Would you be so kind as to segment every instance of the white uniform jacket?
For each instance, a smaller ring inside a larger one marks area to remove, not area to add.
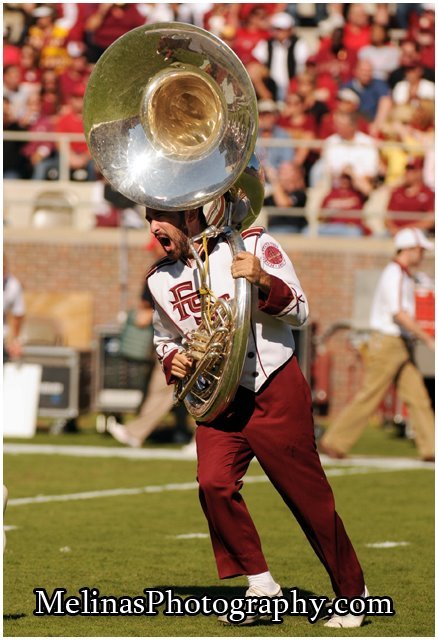
[[[257,392],[269,377],[293,355],[295,345],[291,328],[303,325],[308,317],[308,304],[291,261],[277,242],[260,227],[254,227],[242,233],[246,250],[259,258],[263,269],[271,275],[272,284],[269,296],[265,297],[257,288],[253,286],[251,324],[247,353],[240,385]],[[199,291],[200,281],[198,270],[194,260],[174,261],[164,258],[153,267],[147,275],[149,287],[155,302],[154,323],[154,343],[168,382],[172,382],[170,371],[171,361],[176,353],[183,350],[181,343],[183,337],[197,326],[201,317],[201,308]],[[228,243],[220,239],[209,254],[210,287],[216,296],[231,299],[234,295],[234,280],[231,274],[232,255]]]

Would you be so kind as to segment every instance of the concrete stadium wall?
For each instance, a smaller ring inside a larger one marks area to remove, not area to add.
[[[146,231],[131,230],[124,232],[119,229],[102,229],[85,232],[75,229],[49,230],[6,228],[4,232],[4,247],[12,271],[22,282],[26,290],[36,292],[82,291],[91,293],[93,301],[93,326],[116,322],[120,304],[119,278],[121,245],[125,232],[128,266],[127,307],[135,307],[144,275],[155,258],[145,248],[148,239]],[[282,235],[278,237],[294,264],[302,285],[309,298],[312,322],[317,323],[319,332],[326,331],[331,325],[352,317],[355,298],[356,274],[361,271],[382,269],[393,254],[392,241],[383,239],[363,238],[356,239],[336,238],[312,238]],[[354,393],[360,381],[362,369],[358,352],[352,347],[348,331],[339,331],[328,342],[333,355],[331,374],[332,393],[330,406],[331,412],[336,413]],[[434,270],[433,255],[425,260],[422,270],[432,277]]]

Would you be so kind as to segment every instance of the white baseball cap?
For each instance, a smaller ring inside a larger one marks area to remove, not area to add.
[[[433,249],[434,245],[426,237],[422,230],[414,227],[409,227],[401,230],[395,235],[394,240],[395,248],[398,250],[413,248],[419,246],[427,250]]]
[[[280,12],[273,15],[270,22],[271,27],[281,29],[289,29],[294,27],[295,23],[293,17],[289,14],[285,12]]]
[[[277,113],[279,110],[278,106],[275,101],[268,99],[263,99],[265,100],[260,100],[258,103],[258,112],[261,113]]]

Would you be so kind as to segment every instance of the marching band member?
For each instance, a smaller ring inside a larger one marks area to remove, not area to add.
[[[207,247],[211,288],[218,297],[233,298],[235,278],[244,277],[253,285],[253,303],[248,350],[239,387],[234,399],[220,415],[207,424],[198,420],[196,434],[200,502],[207,519],[219,576],[223,579],[243,575],[247,576],[249,586],[246,596],[273,597],[281,595],[281,589],[271,575],[261,547],[259,536],[240,492],[249,463],[255,457],[299,523],[318,557],[329,574],[336,596],[353,597],[368,595],[359,561],[335,507],[333,495],[321,465],[315,444],[310,390],[299,367],[295,353],[292,327],[302,326],[309,314],[307,300],[291,262],[279,244],[261,228],[253,227],[241,233],[246,249],[233,258],[227,242],[220,238],[209,240]],[[154,301],[155,346],[168,382],[173,383],[192,372],[193,361],[185,355],[181,339],[201,321],[200,274],[190,252],[188,238],[198,235],[207,225],[201,209],[176,212],[159,211],[148,207],[146,216],[152,231],[167,254],[148,274],[148,282]],[[365,616],[333,615],[325,625],[333,627],[360,627]],[[257,616],[246,618],[245,624],[254,622]]]

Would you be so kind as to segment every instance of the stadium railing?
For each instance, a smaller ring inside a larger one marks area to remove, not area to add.
[[[4,179],[4,224],[13,227],[31,227],[33,213],[37,202],[42,206],[46,205],[53,207],[53,194],[57,192],[61,202],[63,194],[77,215],[72,215],[72,225],[80,229],[89,229],[94,227],[94,217],[97,203],[92,198],[93,181],[79,182],[71,180],[68,159],[70,143],[83,142],[85,137],[81,134],[43,132],[19,132],[3,131],[3,139],[9,141],[48,141],[57,143],[59,155],[59,180]],[[385,184],[375,190],[361,211],[342,211],[342,217],[351,218],[352,222],[361,220],[367,224],[375,235],[382,235],[386,234],[384,221],[387,216],[400,221],[407,219],[415,220],[424,218],[424,212],[388,212],[386,206],[388,198],[389,188]],[[308,235],[317,236],[322,212],[326,221],[332,215],[339,215],[339,211],[321,210],[322,195],[327,191],[325,186],[307,187],[308,200],[305,208],[264,207],[257,222],[269,227],[269,219],[270,215],[305,216],[308,221]],[[322,151],[327,140],[294,140],[266,138],[259,138],[256,145],[260,147],[284,147],[297,148],[304,147]],[[386,147],[399,148],[408,153],[423,153],[432,147],[414,143],[390,142],[375,140],[376,149],[382,150]],[[52,192],[45,204],[42,189]]]

